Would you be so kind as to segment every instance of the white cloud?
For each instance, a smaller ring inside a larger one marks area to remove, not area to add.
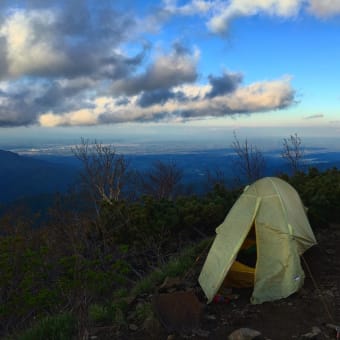
[[[229,26],[231,21],[239,17],[244,17],[262,14],[275,17],[289,18],[298,16],[301,11],[306,11],[312,15],[321,18],[325,18],[340,15],[340,0],[227,0],[192,0],[183,5],[179,5],[177,0],[163,0],[163,13],[168,21],[169,16],[178,15],[190,16],[201,15],[207,19],[207,26],[210,31],[217,34],[223,34],[228,32]]]
[[[309,0],[309,11],[314,15],[322,18],[340,15],[340,0]]]
[[[128,105],[117,105],[113,97],[105,97],[97,98],[93,103],[96,108],[75,111],[62,115],[57,115],[52,113],[48,113],[41,116],[39,121],[41,125],[46,126],[71,125],[89,125],[111,123],[131,122],[136,121],[142,122],[153,121],[182,121],[190,119],[198,119],[210,117],[216,117],[240,115],[286,108],[294,103],[294,91],[291,86],[289,76],[278,80],[258,82],[250,85],[238,88],[234,92],[227,95],[222,95],[209,99],[205,96],[212,88],[207,85],[185,85],[176,87],[175,91],[182,91],[188,100],[182,101],[178,101],[175,99],[168,100],[165,104],[155,104],[146,108],[138,106],[138,95],[131,96]]]
[[[67,2],[62,5],[56,0],[52,2],[39,0],[40,5],[34,9],[35,0],[27,7],[9,9],[1,16],[0,27],[0,79],[7,80],[0,84],[0,126],[28,125],[38,123],[45,126],[72,125],[92,125],[114,122],[170,120],[174,121],[216,116],[247,114],[284,108],[294,103],[294,92],[289,79],[260,82],[241,87],[241,73],[207,77],[210,84],[197,84],[198,80],[202,81],[198,71],[200,55],[199,50],[175,42],[169,52],[158,52],[150,42],[139,38],[149,39],[144,34],[147,30],[162,24],[174,15],[199,15],[202,21],[209,20],[209,28],[216,33],[226,32],[230,21],[240,16],[249,16],[263,13],[267,15],[286,17],[297,15],[304,4],[310,1],[310,13],[336,13],[338,1],[333,2],[325,1],[323,6],[312,0],[199,0],[183,1],[167,0],[157,10],[153,7],[153,16],[136,19],[133,14],[121,13],[113,8],[109,11],[109,1],[102,0],[108,7],[91,6],[89,2]],[[141,52],[131,56],[128,52],[135,51],[137,42]],[[71,20],[75,7],[79,12],[76,20]],[[143,22],[152,26],[142,27]],[[66,3],[75,4],[69,8]],[[101,25],[94,24],[100,19]],[[142,28],[138,35],[136,31]]]
[[[8,72],[10,76],[16,77],[25,74],[29,74],[43,72],[48,72],[56,68],[59,69],[66,61],[66,57],[62,50],[58,48],[53,29],[56,22],[56,15],[52,11],[44,10],[18,11],[13,12],[6,19],[0,29],[0,37],[5,37],[7,44],[7,52]]]
[[[80,110],[73,111],[62,115],[58,115],[51,113],[46,113],[40,116],[39,121],[40,125],[48,127],[59,126],[82,126],[97,125],[97,116],[95,110],[85,109]]]
[[[230,0],[232,1],[226,2],[224,6],[218,8],[216,12],[208,22],[208,27],[212,32],[220,34],[227,33],[230,21],[237,17],[246,16],[250,16],[263,13],[272,16],[289,17],[297,15],[304,0]]]
[[[198,0],[193,0],[184,5],[180,6],[177,6],[177,1],[169,0],[165,1],[163,1],[164,7],[165,10],[173,14],[189,15],[204,14],[208,13],[214,6],[214,2],[212,1]]]
[[[123,79],[121,79],[113,83],[112,89],[114,94],[122,94],[133,95],[143,91],[150,91],[159,89],[170,88],[174,86],[180,85],[183,83],[189,83],[195,81],[197,77],[196,65],[199,58],[199,51],[195,49],[193,56],[189,55],[187,51],[179,51],[175,49],[168,55],[159,55],[154,61],[143,73]]]

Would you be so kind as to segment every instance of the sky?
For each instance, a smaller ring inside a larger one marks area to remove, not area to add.
[[[207,141],[217,139],[236,130],[251,136],[283,136],[297,132],[303,137],[313,138],[340,137],[340,0],[193,0],[185,1],[165,0],[161,1],[67,0],[0,0],[0,141],[57,138],[61,139],[73,136],[99,138],[110,135],[124,141],[139,139],[159,140],[188,138]]]

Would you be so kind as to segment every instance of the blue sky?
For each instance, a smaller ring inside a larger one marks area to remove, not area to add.
[[[111,135],[127,140],[148,138],[153,140],[184,138],[203,139],[218,138],[237,130],[250,136],[283,136],[296,132],[305,137],[338,137],[340,133],[340,0],[254,0],[206,1],[202,0],[180,1],[129,1],[87,0],[13,0],[0,2],[0,141],[19,138],[61,138],[80,136],[99,138]]]

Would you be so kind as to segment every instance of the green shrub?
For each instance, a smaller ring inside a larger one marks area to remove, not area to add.
[[[135,313],[136,321],[140,322],[140,323],[142,322],[153,315],[153,312],[151,303],[144,303],[142,304],[138,304],[136,307]]]
[[[89,307],[89,318],[91,322],[96,323],[106,323],[110,318],[108,314],[107,308],[105,306],[97,304],[94,304]]]
[[[72,315],[68,313],[64,313],[56,316],[50,316],[40,320],[34,325],[19,336],[14,339],[19,340],[47,340],[45,339],[54,340],[70,340],[76,333],[76,322]]]
[[[126,320],[125,316],[128,309],[128,303],[122,299],[106,305],[94,304],[89,307],[89,316],[90,322],[96,324],[113,325],[119,328],[126,325]]]
[[[159,269],[155,270],[138,282],[132,290],[132,294],[135,295],[152,292],[158,284],[159,284],[167,277],[172,277],[181,276],[187,273],[195,264],[196,258],[201,255],[204,250],[208,248],[211,243],[211,238],[207,238],[196,244],[189,246],[183,250],[181,254],[171,260]]]

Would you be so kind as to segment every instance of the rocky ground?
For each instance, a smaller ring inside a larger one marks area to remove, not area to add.
[[[258,305],[252,305],[248,302],[252,290],[235,290],[230,293],[231,300],[226,302],[218,302],[207,305],[203,303],[203,296],[197,283],[197,279],[201,264],[196,264],[195,268],[184,280],[178,278],[174,279],[168,278],[154,295],[137,297],[132,304],[141,303],[151,301],[155,315],[148,318],[141,324],[135,323],[132,317],[128,330],[116,335],[119,339],[242,339],[266,339],[277,340],[300,339],[337,339],[337,333],[329,324],[340,325],[340,225],[332,225],[327,228],[321,229],[315,233],[318,241],[318,245],[309,250],[304,256],[306,263],[302,262],[305,268],[306,280],[302,289],[288,298],[273,302],[269,302]]]

